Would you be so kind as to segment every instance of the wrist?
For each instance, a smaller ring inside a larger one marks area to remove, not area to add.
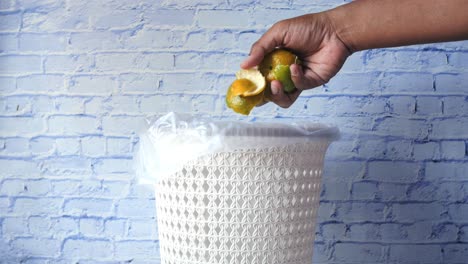
[[[359,51],[359,49],[356,42],[353,38],[353,34],[351,34],[353,27],[352,23],[350,23],[351,19],[347,14],[348,13],[343,6],[341,6],[336,8],[323,12],[324,16],[327,18],[328,22],[331,26],[333,33],[343,44],[348,50],[350,54]]]

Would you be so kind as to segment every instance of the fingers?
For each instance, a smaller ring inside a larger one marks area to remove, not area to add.
[[[257,41],[252,45],[251,50],[249,56],[240,64],[241,68],[246,69],[251,68],[258,65],[263,59],[266,54],[272,51],[277,47],[282,45],[284,37],[284,31],[280,29],[282,23],[278,23],[273,26]]]
[[[310,69],[307,69],[305,73],[304,74],[304,70],[302,66],[297,64],[293,64],[290,66],[291,74],[291,78],[294,83],[296,88],[300,90],[305,90],[317,87],[325,83],[325,81],[320,78],[317,74]]]
[[[303,90],[297,89],[291,93],[285,93],[282,86],[281,82],[275,80],[271,82],[271,91],[270,100],[279,106],[283,108],[287,108],[293,104],[296,100],[302,91]]]

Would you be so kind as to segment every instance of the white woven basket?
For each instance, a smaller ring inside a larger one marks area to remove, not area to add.
[[[158,181],[156,185],[156,204],[162,264],[261,264],[310,264],[312,260],[316,216],[318,207],[324,155],[331,140],[319,138],[315,140],[275,147],[243,149],[206,155],[188,163],[179,171]]]

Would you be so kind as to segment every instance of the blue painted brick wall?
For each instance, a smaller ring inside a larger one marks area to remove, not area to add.
[[[131,0],[77,1],[1,0],[0,8],[0,263],[159,263],[157,232],[153,190],[137,184],[132,172],[132,153],[138,140],[136,135],[146,115],[163,113],[171,110],[213,114],[225,118],[240,118],[225,107],[223,95],[251,44],[275,21],[307,13],[325,10],[349,1],[257,0],[228,1],[216,0],[135,1]],[[337,76],[323,87],[307,92],[288,110],[270,104],[254,110],[250,119],[267,120],[278,118],[286,120],[305,119],[338,125],[342,132],[342,139],[332,145],[327,155],[315,247],[314,263],[468,263],[468,164],[467,150],[468,124],[468,41],[365,51],[352,55]]]

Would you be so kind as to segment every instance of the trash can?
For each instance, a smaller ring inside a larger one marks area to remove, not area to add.
[[[150,128],[140,137],[139,166],[141,178],[154,183],[161,259],[161,264],[203,264],[207,263],[238,264],[311,264],[312,259],[316,217],[318,208],[324,157],[328,146],[339,135],[335,127],[307,123],[291,124],[208,121],[171,113],[150,124]]]

